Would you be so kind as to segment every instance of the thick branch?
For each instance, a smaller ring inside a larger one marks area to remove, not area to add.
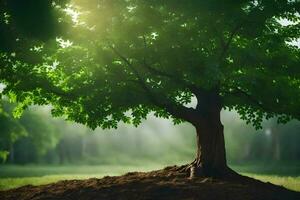
[[[197,115],[196,116],[196,111],[192,108],[187,108],[181,105],[175,105],[169,102],[167,98],[163,99],[161,95],[159,96],[154,94],[152,90],[148,87],[143,78],[140,74],[130,62],[119,52],[113,47],[111,47],[116,55],[117,55],[132,69],[133,73],[137,76],[138,80],[136,81],[143,89],[151,102],[154,105],[162,109],[164,109],[173,116],[190,122],[193,123]],[[199,120],[201,119],[196,119]]]
[[[143,63],[142,67],[143,67],[149,72],[155,75],[162,76],[168,78],[174,82],[175,83],[179,83],[181,84],[192,92],[194,93],[201,89],[195,85],[184,80],[180,78],[163,71],[157,69],[148,64],[146,60],[146,56],[144,54]],[[144,48],[145,51],[147,48],[147,42],[145,36],[143,36]]]
[[[258,107],[264,111],[269,113],[278,114],[280,115],[283,114],[287,115],[292,116],[295,118],[299,119],[300,115],[300,113],[298,109],[296,109],[284,107],[281,104],[281,108],[278,104],[278,106],[267,105],[260,101],[254,98],[253,96],[242,90],[237,88],[235,91],[228,93],[234,95],[237,97],[240,97],[245,98],[249,101],[254,105]]]
[[[140,74],[130,62],[126,57],[122,55],[119,51],[112,46],[111,47],[111,48],[117,56],[119,56],[130,68],[136,76],[137,77],[137,81],[136,81],[143,89],[151,102],[155,105],[159,102],[152,93],[150,89],[147,86],[143,78]]]
[[[223,46],[223,49],[220,56],[220,61],[222,61],[222,60],[225,56],[227,52],[229,49],[231,43],[233,39],[233,38],[237,33],[242,26],[242,23],[239,24],[234,28],[229,37],[226,43],[225,41],[222,46]]]
[[[267,107],[260,101],[256,99],[251,95],[244,91],[238,88],[237,88],[233,91],[228,93],[230,94],[240,98],[245,98],[249,101],[254,105],[258,107],[266,112],[272,112],[272,110]]]

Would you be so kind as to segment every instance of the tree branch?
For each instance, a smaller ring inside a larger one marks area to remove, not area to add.
[[[165,109],[168,113],[177,118],[179,118],[187,121],[192,122],[195,120],[195,116],[196,112],[193,108],[187,108],[181,105],[175,105],[171,103],[167,100],[160,98],[163,96],[158,97],[149,89],[145,82],[143,78],[135,68],[127,59],[127,58],[122,55],[119,51],[112,46],[111,47],[115,54],[117,55],[131,68],[133,72],[137,77],[138,78],[137,82],[142,88],[145,92],[148,97],[149,100],[156,106],[160,108]]]
[[[156,75],[161,76],[168,78],[174,82],[175,83],[180,83],[185,87],[191,90],[194,94],[201,90],[201,89],[194,84],[186,82],[186,81],[168,73],[157,69],[149,65],[146,60],[146,56],[144,54],[143,63],[142,67],[143,67],[149,71],[147,72],[149,72]],[[145,36],[143,36],[144,50],[148,49],[147,48],[147,42]]]
[[[237,97],[247,98],[246,99],[248,100],[256,106],[262,109],[267,112],[273,112],[272,110],[266,107],[263,103],[258,100],[254,98],[253,97],[253,96],[242,90],[238,88],[237,88],[233,91],[228,93]]]
[[[220,58],[219,60],[221,61],[225,56],[229,48],[233,38],[242,26],[243,23],[241,23],[237,25],[233,30],[230,35],[228,40],[226,40],[228,41],[224,43],[223,50],[221,53]]]

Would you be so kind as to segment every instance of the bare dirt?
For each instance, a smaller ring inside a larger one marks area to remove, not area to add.
[[[0,192],[0,199],[5,200],[93,200],[164,200],[168,199],[173,200],[247,200],[300,200],[300,193],[288,190],[282,187],[252,179],[247,177],[241,176],[234,178],[226,179],[204,178],[197,178],[189,179],[187,173],[179,172],[178,167],[174,166],[159,170],[145,173],[143,172],[136,172],[128,173],[122,176],[110,177],[105,177],[101,179],[96,179],[60,181],[56,183],[39,186],[33,186],[29,185],[15,189]]]

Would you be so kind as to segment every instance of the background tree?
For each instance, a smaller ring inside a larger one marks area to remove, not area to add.
[[[0,136],[0,151],[3,152],[1,157],[3,162],[6,161],[5,157],[9,156],[9,162],[13,164],[14,163],[19,163],[38,162],[40,158],[46,154],[49,150],[54,148],[57,144],[60,138],[61,133],[56,126],[56,121],[48,117],[41,109],[39,110],[32,108],[24,113],[20,119],[13,119],[12,112],[15,106],[2,99],[1,103],[2,107],[0,118]]]
[[[196,127],[198,148],[195,160],[189,167],[195,167],[197,175],[207,175],[220,176],[228,174],[229,170],[226,163],[223,129],[220,119],[221,108],[235,109],[243,119],[260,129],[263,118],[278,117],[278,122],[285,122],[293,118],[300,119],[299,107],[300,101],[299,82],[299,49],[292,42],[299,39],[299,2],[282,0],[274,2],[262,0],[258,1],[243,0],[239,1],[228,0],[220,2],[215,0],[205,1],[168,1],[118,0],[86,1],[74,0],[74,6],[63,10],[72,17],[73,27],[64,32],[69,40],[57,37],[56,52],[52,39],[42,43],[44,47],[35,52],[39,62],[33,63],[17,57],[4,51],[2,55],[2,66],[0,79],[7,85],[3,93],[19,102],[19,112],[31,104],[49,104],[53,106],[52,115],[57,116],[64,116],[69,120],[85,124],[92,128],[99,126],[103,128],[116,128],[119,121],[138,125],[149,112],[154,112],[156,116],[166,118],[173,117],[175,124],[186,120]],[[186,107],[193,96],[197,99],[197,107]],[[288,25],[280,24],[280,18],[289,21]],[[77,9],[82,12],[82,21],[79,21]],[[51,9],[62,10],[60,6],[52,5]]]
[[[133,126],[121,123],[117,130],[107,130],[97,129],[93,132],[84,126],[70,122],[66,122],[62,119],[54,119],[51,117],[50,110],[44,107],[39,107],[33,106],[22,115],[21,119],[15,119],[11,116],[9,116],[15,124],[19,124],[23,123],[26,131],[26,136],[19,137],[13,144],[13,159],[8,160],[7,164],[55,164],[90,165],[155,166],[182,164],[187,162],[192,159],[194,155],[195,143],[193,135],[194,129],[189,123],[183,123],[174,127],[170,120],[156,118],[151,114],[137,129]],[[236,112],[222,111],[222,122],[225,127],[225,137],[227,158],[229,165],[236,169],[246,172],[267,173],[291,175],[297,174],[300,156],[300,150],[299,145],[300,139],[299,128],[300,124],[299,121],[294,120],[284,125],[276,125],[276,119],[271,119],[262,123],[263,129],[256,131],[251,125],[247,125],[238,116]],[[0,149],[5,152],[1,161],[3,161],[8,158],[9,144],[2,141],[0,144]],[[4,101],[4,109],[7,113],[11,113],[13,106]],[[277,139],[273,139],[272,131],[275,129],[278,132]],[[287,166],[290,166],[288,171],[285,170]],[[1,127],[6,127],[2,122]],[[11,107],[8,111],[7,107]],[[277,141],[278,145],[274,145]]]
[[[31,110],[26,111],[18,121],[24,127],[27,132],[27,137],[22,138],[14,144],[15,150],[15,155],[17,162],[14,163],[38,162],[39,162],[41,158],[48,153],[48,151],[56,147],[61,137],[61,133],[56,126],[56,121],[48,117],[43,111],[34,109],[29,109]]]
[[[14,156],[15,158],[14,149],[14,143],[18,141],[20,138],[24,137],[28,134],[26,130],[18,121],[14,120],[12,116],[10,115],[8,111],[9,109],[7,105],[3,106],[3,102],[1,102],[0,106],[0,151],[2,162],[5,162],[8,157],[10,162],[14,162]]]

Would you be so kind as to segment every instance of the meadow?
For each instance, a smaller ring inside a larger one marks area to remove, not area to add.
[[[51,166],[43,165],[45,166],[29,165],[22,166],[18,165],[4,165],[0,166],[0,190],[5,190],[19,187],[30,184],[31,185],[41,185],[56,182],[62,180],[67,180],[95,178],[101,178],[105,176],[115,176],[124,174],[128,172],[137,171],[149,171],[163,168],[164,166],[157,164],[149,164],[145,165],[107,165],[93,166],[77,165],[79,166],[69,165],[58,166],[52,165]],[[243,174],[265,182],[269,182],[274,184],[281,185],[291,190],[300,191],[300,175],[296,173],[291,173],[287,174],[283,172],[297,172],[294,170],[299,170],[299,165],[290,165],[276,169],[276,167],[271,165],[267,167],[262,165],[250,166],[252,165],[233,165],[232,168]]]

